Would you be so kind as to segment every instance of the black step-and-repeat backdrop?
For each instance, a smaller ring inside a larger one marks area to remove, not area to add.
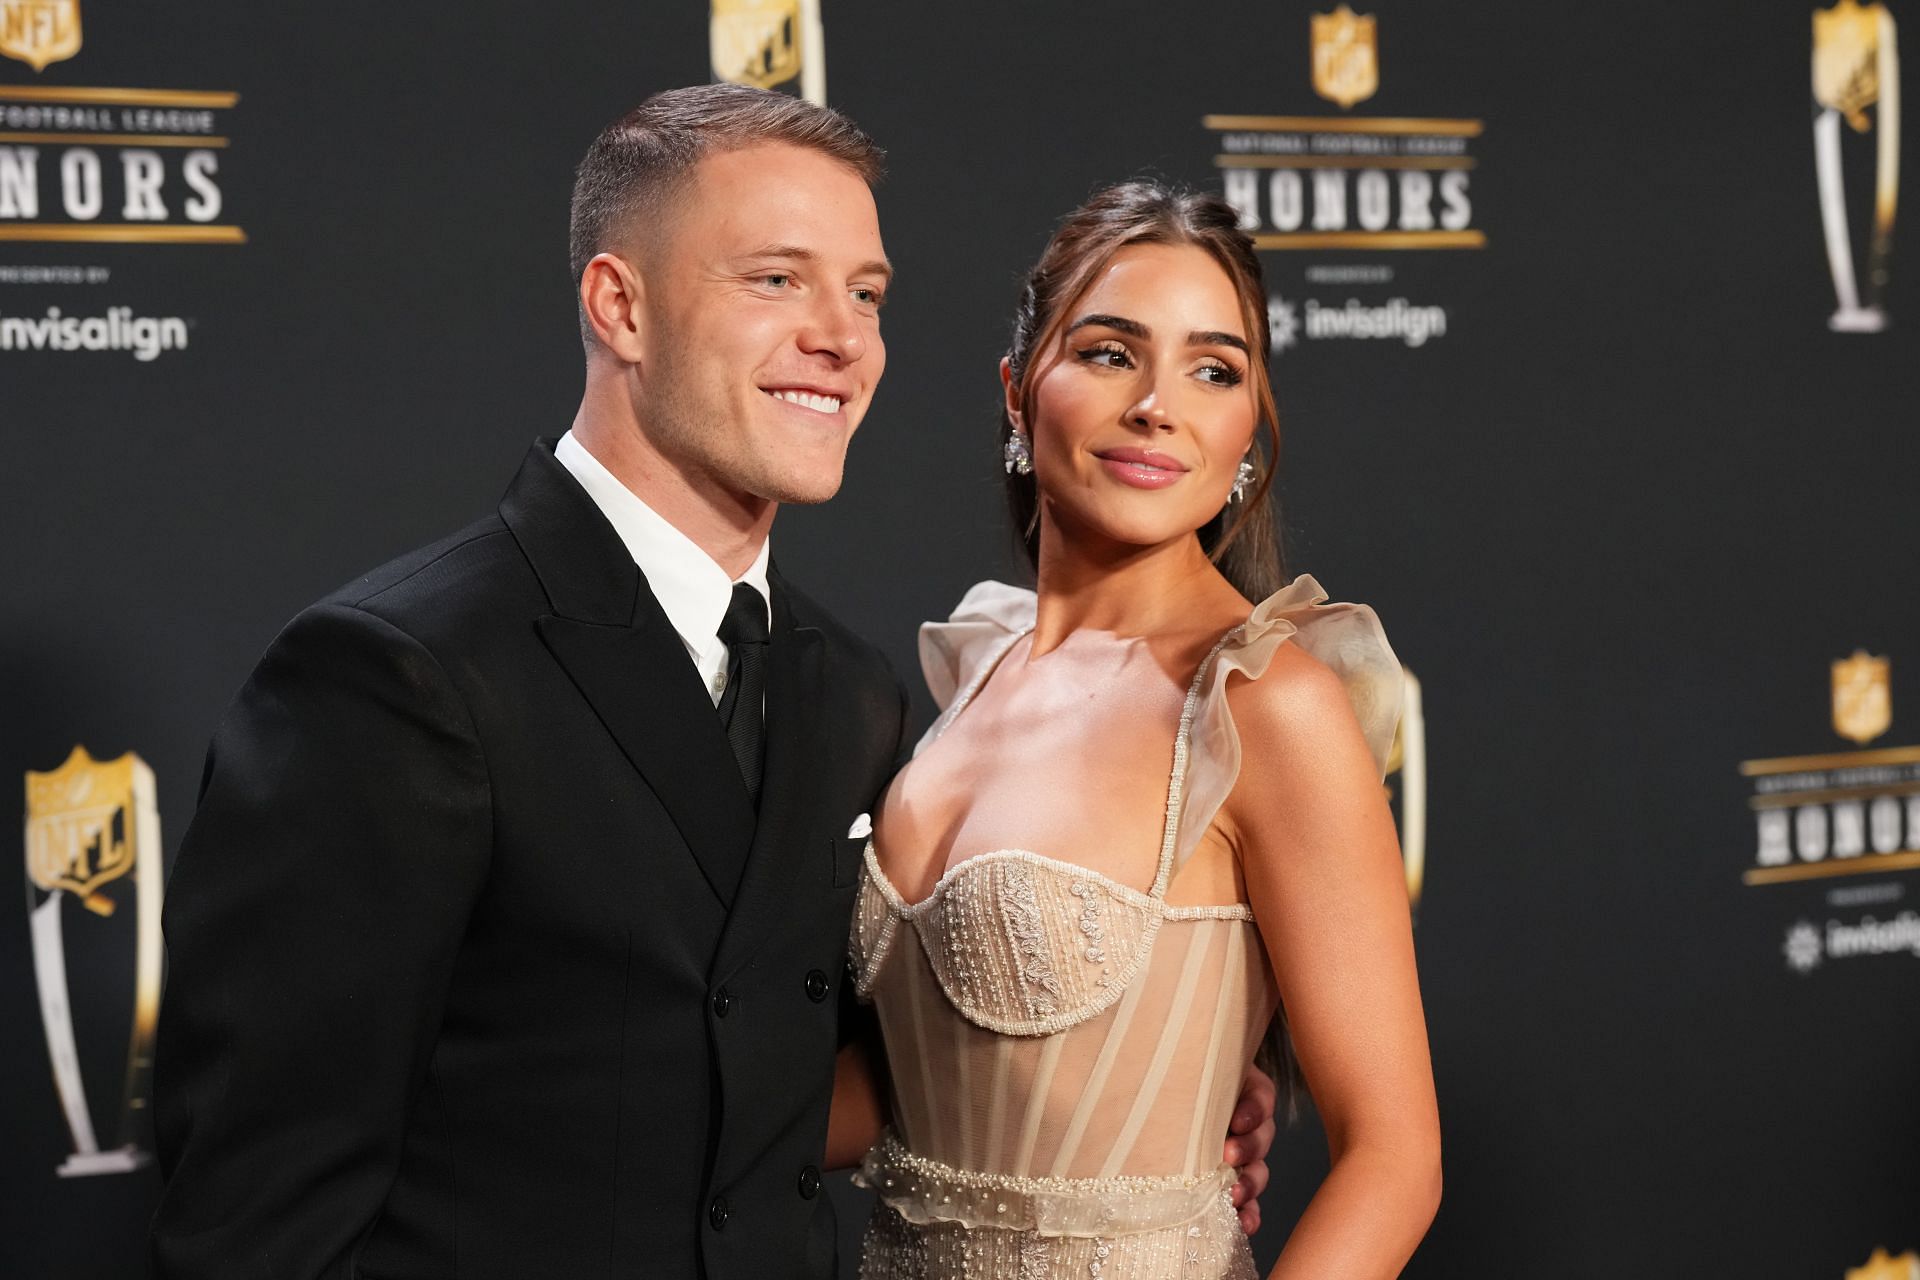
[[[1013,572],[997,496],[995,371],[1018,281],[1055,219],[1101,182],[1144,172],[1224,191],[1263,247],[1286,443],[1284,498],[1295,566],[1378,608],[1421,693],[1393,782],[1407,849],[1446,1138],[1447,1198],[1412,1276],[1920,1276],[1920,557],[1914,535],[1920,452],[1920,244],[1900,229],[1899,23],[1920,20],[1920,5],[1707,0],[1692,5],[1481,3],[929,4],[818,0],[283,5],[0,0],[0,418],[8,460],[0,522],[0,774],[21,780],[20,906],[0,915],[0,1276],[136,1277],[157,1184],[144,1119],[162,872],[190,815],[206,737],[260,649],[298,607],[361,570],[490,510],[531,436],[565,429],[582,380],[565,251],[570,170],[597,128],[655,89],[725,75],[825,96],[891,150],[881,216],[900,280],[887,316],[890,370],[833,504],[783,513],[774,541],[785,568],[913,672],[913,629],[979,578]],[[1326,1164],[1311,1117],[1280,1139],[1259,1253],[1270,1260]]]

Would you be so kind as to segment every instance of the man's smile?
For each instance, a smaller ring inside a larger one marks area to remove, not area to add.
[[[823,414],[835,414],[839,412],[846,398],[841,395],[804,387],[762,387],[765,393],[777,399]]]

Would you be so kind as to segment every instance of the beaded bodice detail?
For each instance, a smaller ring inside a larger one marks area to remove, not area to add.
[[[867,998],[902,930],[916,934],[943,995],[959,1014],[983,1029],[1013,1036],[1055,1035],[1098,1014],[1119,1000],[1151,955],[1156,935],[1166,920],[1252,920],[1245,904],[1172,908],[1163,899],[1173,865],[1193,712],[1207,670],[1238,629],[1219,642],[1199,667],[1183,707],[1177,735],[1157,877],[1146,893],[1091,870],[1024,849],[997,850],[972,856],[947,871],[922,903],[909,905],[886,878],[871,840],[866,845],[864,880],[850,948],[858,993]],[[1004,655],[1027,631],[1013,632],[947,709],[928,740],[963,710]]]
[[[1244,1277],[1253,1269],[1225,1191],[1234,1176],[1218,1160],[1243,1072],[1277,1005],[1276,985],[1247,905],[1170,906],[1166,891],[1231,788],[1241,760],[1224,693],[1230,671],[1258,679],[1280,644],[1303,642],[1345,678],[1370,743],[1384,761],[1398,702],[1398,669],[1370,611],[1351,605],[1322,606],[1318,585],[1303,577],[1226,634],[1201,663],[1187,691],[1174,740],[1158,864],[1152,885],[1140,888],[1040,851],[1010,847],[976,854],[950,867],[923,901],[910,904],[888,879],[873,842],[868,842],[849,950],[857,994],[875,1004],[887,1044],[895,1129],[868,1157],[859,1179],[882,1197],[866,1246],[863,1280],[905,1276]],[[949,622],[923,628],[921,650],[930,685],[947,707],[921,745],[923,750],[960,715],[1033,623],[1033,595],[989,582],[973,589]]]

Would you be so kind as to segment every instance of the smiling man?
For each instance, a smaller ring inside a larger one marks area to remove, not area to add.
[[[845,118],[782,95],[714,85],[659,94],[601,133],[578,170],[571,242],[588,375],[572,431],[534,446],[494,516],[356,581],[303,613],[277,638],[223,722],[211,749],[200,807],[175,866],[166,917],[171,967],[156,1064],[156,1122],[167,1186],[153,1234],[156,1273],[169,1277],[828,1277],[834,1269],[833,1222],[820,1188],[845,934],[862,842],[848,834],[891,773],[906,717],[905,698],[881,656],[787,584],[769,563],[768,530],[779,502],[828,499],[885,363],[878,316],[889,274],[872,195],[881,153]]]
[[[881,655],[789,585],[770,562],[768,533],[779,503],[827,500],[885,365],[878,317],[890,276],[871,192],[881,154],[846,118],[789,97],[723,84],[657,94],[597,137],[577,172],[571,237],[587,386],[569,432],[534,445],[494,516],[357,580],[299,615],[274,642],[222,723],[210,752],[199,809],[174,868],[165,915],[171,967],[156,1056],[156,1131],[167,1185],[152,1236],[159,1277],[604,1277],[827,1280],[835,1271],[833,1216],[821,1189],[848,923],[870,811],[899,754],[908,703]]]

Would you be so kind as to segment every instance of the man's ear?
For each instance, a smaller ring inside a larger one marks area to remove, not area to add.
[[[643,355],[646,324],[644,309],[644,285],[638,272],[624,258],[604,252],[595,256],[584,268],[579,284],[579,299],[583,314],[601,346],[622,363],[641,364]]]
[[[1003,356],[999,366],[1000,377],[1002,382],[1005,408],[1010,423],[1016,431],[1024,431],[1019,391],[1013,381],[1010,356]]]

